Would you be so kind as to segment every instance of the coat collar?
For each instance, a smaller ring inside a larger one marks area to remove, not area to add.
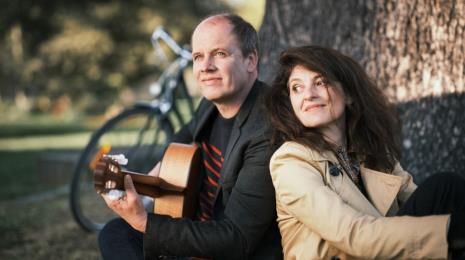
[[[361,173],[363,181],[369,197],[372,203],[378,210],[382,216],[386,216],[387,212],[391,207],[399,192],[402,184],[402,177],[394,175],[372,170],[361,166]]]
[[[369,198],[367,199],[352,181],[348,178],[343,178],[343,186],[341,190],[341,195],[345,201],[355,208],[369,214],[376,216],[386,216],[386,215],[394,202],[400,190],[402,183],[402,177],[374,170],[361,166],[360,169],[363,182]],[[321,153],[313,152],[312,154],[313,160],[320,161],[329,161],[335,164],[339,164],[339,163],[334,153],[330,151],[326,151]],[[327,178],[332,178],[328,171],[326,172]]]

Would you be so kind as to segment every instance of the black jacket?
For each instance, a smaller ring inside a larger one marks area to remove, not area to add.
[[[160,255],[205,257],[217,259],[282,259],[282,249],[280,243],[280,236],[276,221],[275,196],[268,165],[271,154],[269,143],[268,127],[264,115],[262,98],[267,87],[263,83],[256,81],[236,117],[224,158],[219,185],[214,204],[214,220],[202,222],[185,219],[174,219],[168,216],[149,214],[146,231],[144,238],[144,250],[145,258],[155,258]],[[207,123],[210,116],[216,109],[212,102],[202,100],[197,110],[193,120],[179,131],[174,138],[174,142],[189,143],[193,141],[198,142],[203,130],[208,127]]]

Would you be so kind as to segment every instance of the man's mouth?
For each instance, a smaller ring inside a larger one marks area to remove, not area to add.
[[[212,77],[208,78],[205,78],[201,80],[201,81],[206,83],[219,81],[222,79],[219,77]]]

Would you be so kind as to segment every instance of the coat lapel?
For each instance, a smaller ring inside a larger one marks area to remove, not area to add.
[[[200,134],[200,133],[204,128],[206,123],[212,114],[216,109],[216,108],[213,104],[209,104],[208,107],[206,107],[204,112],[202,114],[198,120],[198,124],[197,122],[198,127],[196,127],[194,133],[193,132],[194,140],[197,140]]]
[[[381,217],[380,211],[366,198],[345,172],[342,178],[342,187],[340,192],[340,196],[351,206],[356,209],[367,214],[377,217]]]
[[[331,176],[329,169],[325,169],[325,179],[328,180],[333,190],[337,192],[344,201],[355,209],[370,215],[378,217],[385,216],[393,205],[402,185],[402,177],[373,170],[361,166],[360,169],[362,178],[368,197],[366,198],[345,172],[343,175]],[[320,153],[312,154],[312,160],[321,161],[328,161],[338,165],[338,161],[333,152],[327,151]],[[340,183],[340,188],[337,188],[337,183]]]
[[[252,109],[256,100],[259,84],[256,80],[250,91],[247,97],[244,101],[236,117],[231,133],[228,143],[224,159],[227,162],[231,153],[235,146],[241,134],[241,128],[243,124],[244,124]]]
[[[330,180],[331,186],[338,182],[337,178],[342,178],[341,188],[339,189],[333,186],[333,190],[339,190],[339,194],[340,197],[349,205],[355,209],[370,215],[378,217],[382,217],[380,213],[371,202],[367,199],[353,182],[350,178],[347,173],[341,175],[333,176],[330,174],[329,169],[326,169],[325,174],[325,179]],[[329,151],[327,151],[320,154],[321,155],[315,154],[313,155],[318,157],[315,159],[319,160],[329,161],[336,165],[338,161],[334,153]]]
[[[372,203],[378,210],[382,215],[382,216],[386,216],[387,212],[391,207],[394,202],[399,191],[402,183],[402,179],[401,177],[376,171],[361,167],[361,173],[363,181],[369,197]]]
[[[224,163],[222,167],[219,182],[218,181],[219,186],[215,193],[214,204],[215,205],[220,191],[224,181],[227,175],[232,173],[229,170],[228,166],[233,163],[238,163],[236,162],[232,162],[229,159],[234,149],[240,138],[242,131],[241,129],[246,120],[251,112],[251,111],[254,106],[258,96],[259,88],[262,87],[260,81],[256,80],[250,91],[248,95],[244,101],[237,115],[231,131],[231,133],[226,150],[224,157]]]

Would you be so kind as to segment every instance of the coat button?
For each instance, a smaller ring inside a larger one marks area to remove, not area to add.
[[[329,171],[330,175],[334,176],[335,177],[339,175],[340,173],[340,169],[336,166],[338,165],[335,165],[331,164],[329,168]]]

